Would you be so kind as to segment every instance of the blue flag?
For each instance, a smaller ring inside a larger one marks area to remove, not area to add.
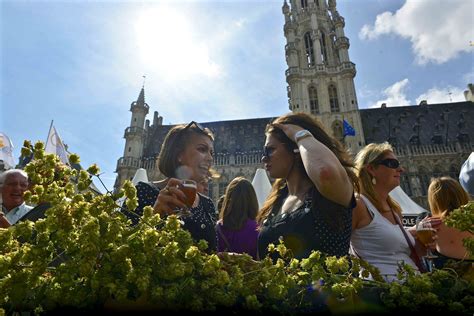
[[[343,120],[343,137],[348,136],[355,136],[355,131],[353,127],[344,119]]]

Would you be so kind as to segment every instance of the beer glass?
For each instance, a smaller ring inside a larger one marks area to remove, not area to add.
[[[179,217],[185,217],[191,215],[189,209],[192,208],[194,202],[196,197],[197,191],[197,185],[195,181],[191,180],[182,180],[182,182],[179,186],[179,189],[184,193],[186,197],[184,201],[186,205],[186,207],[181,208],[177,210],[176,215]]]
[[[437,258],[437,256],[433,254],[431,250],[427,245],[433,242],[433,238],[436,234],[436,230],[432,227],[430,222],[428,221],[419,221],[416,225],[416,233],[417,237],[420,241],[426,248],[427,249],[427,253],[425,257],[427,261],[428,265],[428,270],[431,271],[433,266],[432,263],[432,259]]]

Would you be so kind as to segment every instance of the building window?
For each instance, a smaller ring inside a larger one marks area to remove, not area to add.
[[[307,61],[309,67],[310,67],[314,66],[315,62],[314,61],[313,40],[312,42],[311,36],[309,32],[306,32],[304,36],[304,40],[305,44]]]
[[[326,45],[325,34],[324,32],[321,32],[320,42],[321,48],[321,58],[323,62],[323,63],[327,63],[327,60],[328,58]]]
[[[432,175],[425,171],[423,171],[419,173],[420,187],[422,196],[426,196],[428,187],[429,186]]]
[[[129,147],[128,150],[128,152],[131,152],[131,147]]]
[[[340,112],[339,104],[338,102],[337,91],[335,86],[331,84],[328,88],[329,99],[330,103],[330,108],[331,112]]]
[[[301,6],[303,9],[307,7],[308,5],[308,4],[307,0],[301,0]]]
[[[226,187],[227,187],[227,183],[221,182],[219,182],[219,197],[223,195],[224,195]]]
[[[310,107],[311,114],[319,114],[319,108],[317,91],[315,87],[314,86],[310,86],[308,90]]]
[[[334,138],[335,138],[340,141],[343,142],[344,137],[343,136],[343,129],[342,122],[337,120],[333,122],[332,126],[333,134]]]
[[[412,196],[412,192],[410,183],[409,178],[409,176],[405,174],[402,174],[401,177],[401,181],[400,185],[403,190],[407,195]]]

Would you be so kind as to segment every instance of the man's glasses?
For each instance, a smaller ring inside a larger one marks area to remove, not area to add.
[[[379,165],[383,165],[387,167],[392,169],[396,169],[400,166],[400,162],[396,159],[389,158],[387,159],[382,160],[377,163]]]

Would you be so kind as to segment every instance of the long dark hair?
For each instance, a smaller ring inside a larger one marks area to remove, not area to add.
[[[265,132],[266,135],[271,135],[283,143],[289,152],[293,152],[293,149],[297,149],[297,145],[292,139],[288,138],[282,130],[274,125],[275,123],[284,124],[290,124],[297,125],[309,131],[318,141],[322,143],[335,154],[339,161],[346,171],[354,187],[358,191],[358,180],[354,170],[354,165],[351,156],[347,150],[338,140],[331,136],[324,130],[323,126],[316,117],[305,113],[289,113],[276,119],[270,124],[267,125]],[[283,195],[287,193],[285,179],[277,179],[274,183],[271,191],[267,199],[257,215],[258,224],[262,224],[272,210],[275,204],[280,201]]]
[[[243,177],[237,177],[230,182],[226,189],[222,207],[220,210],[219,218],[222,222],[224,228],[230,230],[240,230],[248,219],[255,219],[258,211],[258,200],[254,189],[251,183]]]

